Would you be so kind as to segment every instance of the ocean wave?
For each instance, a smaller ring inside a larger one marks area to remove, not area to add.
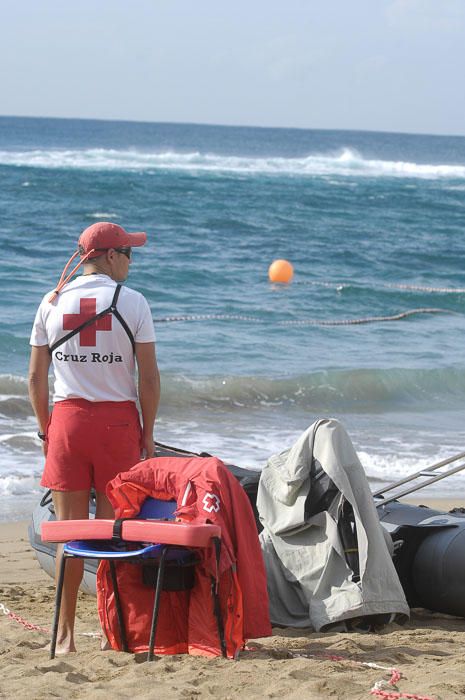
[[[92,148],[88,149],[39,149],[23,151],[0,150],[0,165],[52,169],[82,169],[96,171],[145,171],[168,170],[193,172],[200,171],[223,173],[308,176],[337,176],[419,178],[426,179],[465,179],[465,165],[431,164],[365,158],[354,149],[344,148],[335,153],[323,154],[310,154],[304,157],[257,157],[222,155],[196,152],[182,153],[173,151],[159,152]]]
[[[0,375],[0,416],[9,419],[13,418],[22,419],[30,417],[33,413],[28,394],[28,386],[25,378],[10,374]]]
[[[0,397],[4,399],[9,397],[5,395],[11,395],[15,397],[28,397],[28,384],[25,378],[17,375],[9,374],[2,374],[0,377]]]
[[[465,369],[449,368],[432,369],[404,369],[400,368],[382,369],[363,368],[346,370],[329,370],[315,371],[307,374],[282,378],[270,378],[263,376],[199,376],[191,377],[165,372],[163,378],[161,408],[196,407],[252,408],[280,406],[296,406],[318,411],[354,411],[367,406],[372,410],[391,409],[397,405],[402,409],[409,403],[423,404],[434,409],[434,399],[442,403],[456,399],[463,402],[465,391]],[[7,419],[29,419],[33,414],[27,394],[12,396],[9,391],[12,379],[9,375],[0,375],[0,414]],[[22,388],[24,380],[17,378],[18,385]]]
[[[29,432],[23,432],[15,434],[8,433],[0,434],[0,444],[3,448],[7,448],[11,453],[16,451],[17,452],[33,454],[37,453],[38,444],[37,431],[31,431]]]
[[[40,493],[38,485],[38,476],[33,476],[16,473],[5,476],[0,476],[0,496],[22,496],[35,493]],[[20,507],[18,503],[18,510]]]
[[[0,415],[7,417],[19,417],[24,418],[33,415],[32,408],[29,399],[22,397],[9,397],[5,398],[0,396]]]
[[[401,409],[413,403],[433,408],[435,399],[441,403],[456,400],[462,401],[465,394],[465,369],[450,368],[430,369],[361,369],[316,371],[308,374],[283,378],[269,378],[262,376],[206,376],[188,377],[178,374],[164,373],[161,404],[163,409],[196,407],[229,409],[283,406],[294,406],[319,411],[391,410],[397,406]],[[10,375],[0,375],[0,414],[7,419],[26,419],[33,415],[27,395],[8,396],[12,380]],[[22,388],[23,380],[19,378],[18,385]]]
[[[429,457],[409,456],[401,453],[387,452],[383,454],[364,450],[359,450],[357,454],[364,468],[373,492],[406,477],[407,475],[416,473],[438,463],[442,460],[453,456],[456,452],[440,448],[435,455]],[[450,497],[463,490],[465,483],[465,470],[448,477],[439,483],[421,489],[422,479],[416,479],[402,488],[415,486],[419,487],[414,497],[437,498],[439,494],[444,497]],[[457,461],[441,469],[437,473],[445,473],[449,467],[458,466]],[[392,493],[399,493],[398,489]]]
[[[192,407],[231,409],[269,407],[294,406],[307,409],[318,413],[330,411],[346,412],[394,410],[397,406],[401,411],[413,404],[433,409],[436,401],[448,404],[455,399],[462,402],[465,391],[465,369],[446,368],[442,369],[362,369],[319,371],[304,375],[279,379],[272,379],[258,376],[189,378],[177,375],[163,375],[162,408]]]

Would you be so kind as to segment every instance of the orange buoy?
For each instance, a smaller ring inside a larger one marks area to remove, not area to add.
[[[282,259],[274,260],[270,266],[268,272],[269,279],[271,282],[284,283],[290,283],[293,277],[293,272],[294,272],[292,264],[286,260]]]

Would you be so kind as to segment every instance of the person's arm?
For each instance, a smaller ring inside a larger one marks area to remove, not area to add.
[[[160,378],[158,369],[154,342],[140,343],[136,343],[136,347],[135,351],[138,370],[138,388],[139,400],[142,417],[142,445],[143,457],[150,458],[154,456],[154,445],[153,432],[155,419],[159,403],[160,395]]]
[[[49,418],[49,394],[48,373],[51,360],[48,346],[32,346],[29,367],[29,393],[31,404],[37,419],[38,423],[39,432],[45,433]],[[43,445],[45,455],[47,446],[45,441]]]

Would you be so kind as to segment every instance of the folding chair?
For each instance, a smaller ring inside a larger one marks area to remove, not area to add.
[[[69,558],[90,558],[108,561],[115,599],[115,606],[123,651],[128,651],[127,639],[120,599],[115,561],[129,562],[147,566],[144,583],[155,586],[155,592],[149,641],[148,660],[153,661],[161,592],[164,587],[166,570],[171,569],[182,573],[188,571],[187,575],[181,575],[180,588],[194,587],[194,567],[198,560],[194,549],[214,547],[218,573],[221,548],[221,531],[218,525],[174,522],[176,502],[147,498],[143,504],[137,518],[110,520],[103,519],[51,521],[42,523],[41,537],[43,541],[65,542],[57,586],[50,655],[51,660],[55,657],[56,644],[66,563]],[[216,580],[213,576],[211,588],[222,656],[226,657],[226,645]],[[157,576],[150,575],[150,570]]]

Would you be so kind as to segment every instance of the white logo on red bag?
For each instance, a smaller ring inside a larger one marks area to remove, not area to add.
[[[203,499],[203,505],[204,503],[203,509],[209,513],[214,512],[218,512],[220,509],[220,501],[219,497],[215,494],[211,493],[207,493]]]

